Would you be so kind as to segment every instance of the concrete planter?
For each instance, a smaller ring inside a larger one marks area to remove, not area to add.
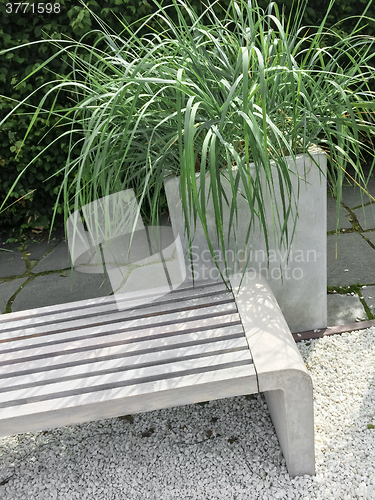
[[[246,201],[239,195],[237,200],[239,212],[238,222],[231,227],[230,243],[226,255],[230,275],[242,271],[244,262],[249,258],[247,269],[250,275],[257,273],[265,277],[269,283],[292,332],[296,332],[325,327],[327,323],[327,280],[326,257],[326,156],[322,150],[315,148],[310,150],[313,160],[307,155],[298,156],[295,165],[291,158],[288,162],[292,171],[296,173],[307,182],[300,181],[298,209],[299,215],[296,226],[293,242],[290,248],[289,259],[287,259],[287,248],[279,249],[274,236],[271,207],[267,212],[267,225],[269,232],[269,267],[267,267],[267,255],[264,237],[259,224],[255,221],[247,247],[243,246],[250,218],[250,211]],[[180,236],[185,257],[187,275],[196,279],[217,279],[219,274],[210,254],[203,229],[198,220],[191,248],[193,255],[193,270],[188,257],[188,244],[181,204],[180,179],[173,176],[165,181],[165,188],[168,202],[174,237]],[[212,242],[215,236],[213,203],[209,199],[207,213],[208,229]],[[224,257],[217,244],[215,252],[221,269],[224,270]],[[292,176],[293,188],[297,192],[298,181],[297,176]],[[224,221],[224,231],[229,225],[229,208]],[[206,198],[209,191],[209,178],[206,178]],[[275,174],[274,181],[276,193],[278,189],[278,179]],[[264,186],[265,206],[267,206],[267,190]],[[281,201],[278,196],[277,204],[282,215]],[[231,200],[231,191],[228,183],[227,196]],[[288,224],[291,232],[293,224],[292,219]],[[320,171],[315,162],[320,165]]]

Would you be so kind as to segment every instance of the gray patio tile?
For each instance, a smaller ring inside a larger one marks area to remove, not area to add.
[[[112,288],[107,278],[101,287],[105,275],[99,274],[84,274],[74,270],[73,273],[73,281],[71,280],[70,271],[66,271],[67,277],[60,276],[59,273],[35,277],[26,287],[19,292],[12,306],[12,311],[17,311],[58,304],[77,301],[91,298],[107,296],[112,292]]]
[[[358,207],[364,203],[368,203],[372,200],[356,185],[349,186],[346,182],[343,187],[342,200],[343,203],[351,208]],[[367,190],[375,199],[375,177],[371,177],[367,186]]]
[[[363,229],[374,229],[375,227],[375,203],[373,203],[373,204],[365,206],[365,207],[354,210],[353,211],[356,216],[359,223]]]
[[[347,233],[349,234],[327,235],[327,282],[328,286],[346,286],[358,283],[367,284],[375,283],[375,250],[357,233]],[[335,253],[336,251],[335,244],[337,243],[337,260]]]
[[[10,298],[17,290],[27,279],[28,278],[19,278],[11,281],[7,282],[0,283],[0,312],[2,313],[5,311],[7,302]]]
[[[355,323],[357,318],[365,320],[367,319],[366,313],[357,295],[351,296],[336,294],[328,294],[327,299],[327,320],[328,326],[344,325],[345,324]]]
[[[6,243],[6,237],[2,237],[4,238],[0,239],[0,249],[15,250],[19,250],[19,247],[22,245],[18,242],[16,242]]]
[[[368,243],[371,248],[371,243],[375,248],[375,230],[372,231],[370,231],[362,233],[363,237],[368,240],[369,240],[370,243]],[[375,249],[374,250],[375,252]]]
[[[32,242],[28,243],[26,252],[27,254],[28,260],[38,260],[42,258],[46,253],[50,251],[58,245],[61,241],[61,239],[56,239],[49,242],[45,241],[41,242]]]
[[[336,230],[337,217],[336,213],[336,209],[337,201],[329,196],[328,195],[327,202],[327,231]],[[352,224],[347,217],[349,213],[344,207],[340,206],[339,217],[339,228],[342,229],[352,228]]]
[[[361,292],[364,299],[366,303],[369,307],[370,308],[372,313],[375,314],[375,286],[369,286],[365,288],[362,288]]]
[[[363,233],[363,236],[369,240],[375,245],[375,231],[368,231],[370,232]]]
[[[32,269],[32,273],[37,273],[46,271],[50,271],[70,268],[71,264],[70,254],[68,244],[67,242],[63,240],[55,246],[55,248]]]
[[[0,253],[0,277],[8,277],[12,276],[21,275],[26,272],[26,266],[21,252],[16,250],[9,251],[1,250]]]

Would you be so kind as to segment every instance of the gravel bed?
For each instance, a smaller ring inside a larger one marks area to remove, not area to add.
[[[264,399],[260,396],[245,396],[112,419],[36,433],[29,433],[0,439],[0,500],[88,499],[93,500],[180,500],[195,499],[199,500],[318,499],[375,499],[375,327],[370,329],[301,342],[297,344],[313,378],[317,469],[317,476],[289,477]]]

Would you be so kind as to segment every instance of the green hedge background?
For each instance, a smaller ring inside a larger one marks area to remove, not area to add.
[[[36,0],[30,0],[29,4],[35,4],[34,14],[29,6],[28,12],[6,13],[9,8],[4,0],[0,6],[0,50],[12,48],[10,52],[0,55],[0,121],[17,103],[32,93],[28,103],[35,106],[52,85],[47,83],[60,78],[55,75],[67,75],[71,71],[65,55],[55,59],[50,64],[16,87],[22,80],[47,59],[57,50],[50,42],[38,43],[19,49],[19,45],[49,38],[59,39],[64,35],[77,40],[99,26],[78,0],[52,0],[51,4],[60,4],[59,12],[37,14]],[[68,150],[68,139],[62,138],[40,158],[32,164],[21,178],[7,204],[12,206],[0,214],[0,229],[13,236],[26,229],[41,226],[48,228],[52,218],[53,208],[62,178],[62,173],[47,181],[44,180],[65,166]],[[31,159],[37,155],[44,147],[59,137],[62,129],[57,125],[55,117],[39,117],[20,152],[21,144],[31,119],[33,107],[23,105],[0,129],[0,205],[15,180]],[[86,5],[115,31],[121,32],[122,28],[117,16],[129,23],[137,22],[143,17],[157,10],[152,0],[86,0]],[[329,27],[340,21],[338,29],[349,34],[357,20],[352,19],[344,23],[340,22],[344,17],[360,15],[368,4],[367,0],[336,0],[328,20]],[[324,16],[330,2],[326,0],[315,0],[308,3],[305,13],[305,24],[317,25]],[[292,7],[292,0],[276,1],[279,6],[284,4],[287,15]],[[200,0],[191,0],[191,5],[200,13],[203,5]],[[60,109],[66,106],[65,96],[60,94],[57,101]],[[375,35],[375,24],[370,22],[366,30],[367,34]],[[60,215],[55,222],[58,227],[62,222],[62,206],[57,208]],[[367,15],[375,18],[375,5],[370,5]],[[264,8],[268,5],[268,0],[258,0],[259,5]],[[226,9],[231,0],[221,0],[220,4]],[[214,6],[218,16],[222,11],[219,5]],[[94,34],[89,34],[88,40],[94,41]],[[168,5],[170,1],[160,1],[164,5]],[[47,84],[41,89],[36,91],[42,84]]]

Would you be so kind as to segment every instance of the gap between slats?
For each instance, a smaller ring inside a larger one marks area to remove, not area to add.
[[[92,350],[100,350],[111,347],[119,346],[136,344],[136,348],[140,345],[147,343],[151,344],[155,341],[173,338],[176,339],[176,333],[165,335],[161,334],[151,338],[138,339],[134,341],[119,340],[119,341],[88,345],[84,347],[70,348],[63,351],[55,351],[29,356],[0,361],[0,367],[3,367],[20,363],[25,363],[38,360],[45,360],[49,358],[58,359],[59,357],[78,353],[84,354]],[[210,336],[206,339],[192,340],[189,342],[185,342],[186,345],[193,345],[198,343],[209,343],[213,341],[217,341],[222,340],[223,336],[215,338]],[[174,348],[176,344],[161,344],[156,341],[156,346],[152,348],[155,351],[162,349],[169,349]],[[241,337],[245,338],[242,326],[240,332],[230,333],[225,337],[236,338]],[[152,349],[140,349],[135,352],[150,351]],[[181,331],[181,335],[185,335],[186,331]],[[212,330],[207,330],[205,331],[209,332]]]
[[[85,366],[89,369],[90,365],[94,363],[113,360],[119,360],[130,355],[139,356],[139,351],[142,351],[142,344],[137,343],[135,344],[123,344],[119,346],[99,347],[88,351],[72,353],[66,352],[53,357],[43,359],[43,364],[39,359],[35,360],[26,359],[15,364],[9,364],[0,368],[0,380],[8,379],[18,375],[22,377],[32,374],[39,373],[46,373],[47,377],[49,371],[56,369],[73,369],[80,366]],[[212,343],[207,345],[208,349],[213,344],[219,345],[218,343],[222,341],[243,341],[247,344],[242,325],[227,327],[185,334],[183,331],[180,335],[167,338],[168,346],[177,347],[183,343],[192,343],[194,347],[199,346],[201,341],[206,339]],[[156,352],[156,349],[150,349],[153,343],[147,342],[147,346],[146,350],[149,352]],[[162,340],[162,337],[156,340]]]
[[[68,344],[87,341],[88,342],[96,342],[96,345],[104,346],[109,345],[110,339],[109,337],[121,335],[123,343],[132,343],[161,338],[165,338],[185,333],[193,333],[199,331],[211,330],[214,327],[220,328],[228,326],[242,325],[240,317],[234,313],[229,315],[226,310],[224,315],[215,315],[216,320],[204,325],[202,320],[207,318],[190,318],[182,322],[171,322],[159,324],[157,326],[149,325],[146,327],[142,325],[131,327],[125,326],[121,328],[109,329],[107,331],[95,332],[95,330],[85,335],[77,335],[70,337],[53,332],[41,336],[35,335],[31,338],[34,342],[28,342],[30,338],[14,339],[6,345],[12,346],[5,349],[0,349],[0,367],[1,365],[1,357],[6,354],[19,353],[33,349],[40,349],[55,346],[57,351],[64,344]],[[228,321],[227,316],[237,316],[236,318]],[[189,323],[193,323],[190,328],[182,328],[186,325],[189,325]],[[224,318],[219,322],[220,318]]]
[[[112,347],[94,350],[90,352],[74,354],[68,354],[44,360],[43,364],[34,362],[25,362],[15,366],[7,365],[1,377],[1,385],[8,386],[15,384],[24,383],[25,376],[29,382],[61,377],[68,374],[89,373],[101,369],[126,365],[136,367],[141,363],[150,362],[156,365],[163,359],[177,358],[181,356],[196,354],[203,352],[207,354],[213,351],[226,350],[238,347],[247,347],[247,340],[243,335],[239,335],[231,329],[226,328],[217,336],[208,336],[203,339],[208,341],[203,343],[201,338],[193,340],[190,335],[183,335],[180,339],[173,338],[174,343],[169,344],[170,349],[157,349],[148,345],[140,349],[128,350],[128,346]]]
[[[47,386],[39,386],[32,389],[23,390],[17,389],[11,393],[6,392],[0,395],[0,402],[3,403],[7,401],[17,400],[39,396],[64,393],[65,391],[78,390],[85,394],[87,388],[91,393],[91,389],[104,384],[111,384],[115,382],[126,382],[145,377],[161,377],[161,381],[165,374],[188,370],[198,370],[205,367],[220,366],[227,363],[245,360],[253,366],[251,362],[251,357],[247,349],[236,353],[231,352],[212,355],[209,353],[202,357],[187,361],[179,360],[175,362],[164,365],[154,364],[150,367],[140,369],[134,366],[128,370],[121,373],[92,376],[88,378],[79,378],[66,384],[65,382],[58,381]]]
[[[105,297],[76,302],[79,306],[66,308],[72,303],[53,306],[48,306],[25,311],[21,311],[0,316],[1,331],[10,331],[23,326],[25,321],[40,319],[42,324],[48,324],[48,316],[54,315],[58,316],[50,322],[54,323],[65,320],[67,315],[73,315],[77,320],[82,317],[99,315],[104,313],[119,312],[118,304],[121,304],[121,295],[117,295],[116,299],[111,297]],[[211,283],[192,288],[188,287],[183,289],[177,289],[158,299],[155,303],[152,300],[148,306],[165,305],[178,301],[207,297],[211,295],[227,293],[232,293],[222,284],[214,283]],[[141,304],[129,310],[135,310],[147,307],[147,304]],[[16,325],[7,327],[6,323],[12,323]],[[77,316],[78,312],[84,312],[83,316]],[[97,313],[92,309],[98,309]],[[33,323],[34,327],[37,324]]]
[[[54,351],[54,345],[58,345],[60,349],[68,342],[87,341],[89,344],[93,339],[99,345],[103,342],[108,341],[110,336],[121,334],[124,341],[132,339],[140,340],[144,337],[150,339],[153,335],[164,334],[162,335],[177,334],[181,331],[196,331],[198,328],[203,330],[224,327],[229,323],[233,323],[240,324],[240,318],[233,305],[231,304],[224,306],[220,312],[215,311],[215,315],[212,315],[212,308],[201,309],[199,315],[181,317],[181,315],[173,313],[159,318],[149,318],[143,321],[133,320],[124,320],[120,323],[106,325],[99,327],[89,327],[71,331],[63,332],[48,331],[43,335],[34,334],[33,336],[25,338],[16,338],[7,344],[3,344],[3,348],[0,351],[0,367],[3,354],[22,351],[22,350],[39,349],[42,343],[46,351]],[[4,349],[6,345],[9,349]],[[69,333],[74,336],[68,336]]]
[[[204,374],[204,380],[202,381],[203,374],[196,374],[173,378],[172,380],[151,381],[151,382],[87,394],[83,396],[74,396],[50,401],[6,408],[0,412],[0,435],[11,435],[22,431],[15,424],[26,417],[26,421],[31,423],[30,419],[42,417],[44,421],[43,428],[49,428],[64,425],[64,419],[68,414],[85,415],[81,422],[90,420],[89,416],[95,411],[96,419],[113,417],[123,413],[125,408],[127,413],[136,413],[174,406],[176,394],[183,391],[194,395],[194,401],[190,399],[190,402],[202,401],[224,397],[230,397],[225,388],[229,385],[239,388],[231,396],[247,393],[257,393],[256,375],[253,364],[225,369]],[[116,414],[108,410],[117,406]],[[24,422],[23,430],[27,431],[27,423]],[[40,430],[33,426],[29,430]],[[155,400],[160,402],[156,409]],[[148,405],[148,401],[153,402]]]
[[[14,385],[14,384],[7,387],[0,387],[0,393],[4,393],[29,388],[34,388],[61,382],[67,382],[75,380],[114,373],[120,373],[131,370],[149,368],[156,365],[166,365],[175,363],[181,361],[187,361],[209,356],[221,355],[229,353],[248,351],[247,345],[225,349],[213,350],[208,353],[204,352],[188,355],[168,358],[156,362],[154,361],[147,362],[114,367],[106,369],[97,369],[93,372],[84,372],[73,375],[69,375],[26,383]],[[253,363],[252,359],[249,359],[249,364]]]
[[[101,326],[110,323],[114,323],[124,321],[124,314],[127,320],[141,320],[147,318],[153,318],[173,313],[180,313],[210,307],[215,307],[227,304],[235,303],[233,294],[227,292],[218,294],[215,301],[204,301],[205,297],[199,302],[194,303],[197,299],[186,299],[170,304],[162,304],[150,306],[144,306],[140,309],[131,309],[124,311],[113,310],[109,312],[99,314],[87,317],[66,319],[57,319],[41,323],[33,322],[8,329],[1,329],[0,334],[2,336],[6,334],[16,334],[20,330],[25,332],[29,329],[38,329],[39,334],[43,334],[43,329],[48,332],[48,327],[54,325],[54,332],[63,332],[76,329]],[[0,339],[0,344],[12,341],[18,337],[10,337]],[[65,325],[65,328],[56,328],[59,323]],[[27,333],[18,338],[27,338]],[[163,306],[171,306],[163,309]],[[30,336],[35,335],[32,332]],[[143,310],[142,314],[138,313]],[[84,322],[84,327],[81,323]]]
[[[168,373],[162,375],[150,376],[131,380],[98,385],[94,387],[88,387],[81,389],[69,390],[58,393],[39,395],[12,401],[0,402],[0,408],[7,408],[35,403],[45,401],[66,398],[64,397],[78,396],[90,393],[125,387],[133,385],[170,379],[196,374],[203,374],[208,372],[224,370],[230,368],[251,365],[251,360],[244,359],[246,360],[235,361],[218,365],[206,366],[193,369],[184,370]]]

